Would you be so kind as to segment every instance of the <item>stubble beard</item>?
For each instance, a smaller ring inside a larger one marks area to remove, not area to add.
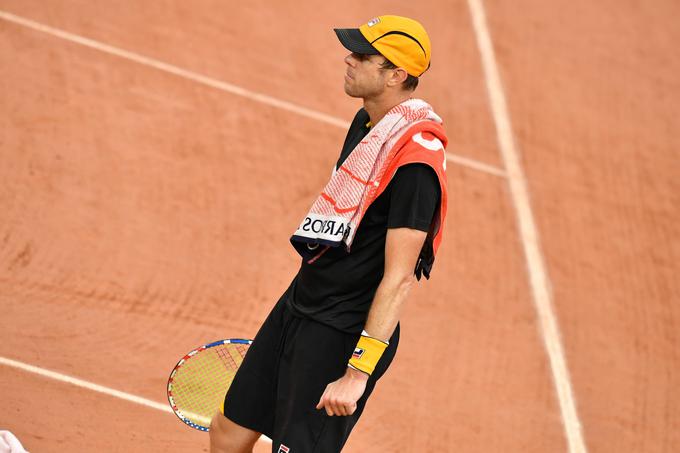
[[[354,98],[358,98],[362,97],[361,95],[361,91],[360,87],[357,87],[356,81],[352,80],[353,84],[347,81],[344,82],[344,90],[347,95]]]
[[[344,86],[344,90],[347,95],[354,98],[360,98],[365,99],[375,97],[379,95],[381,91],[375,87],[359,86],[355,83],[351,84],[345,81]]]

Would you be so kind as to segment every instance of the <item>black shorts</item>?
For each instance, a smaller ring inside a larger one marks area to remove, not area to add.
[[[359,338],[359,334],[349,334],[312,320],[294,315],[286,306],[285,293],[275,306],[263,324],[248,351],[225,397],[224,415],[235,423],[268,436],[273,440],[272,452],[289,451],[293,453],[325,453],[340,452],[361,414],[377,380],[384,374],[395,355],[399,338],[399,325],[395,331],[388,346],[368,381],[365,392],[358,402],[356,411],[350,416],[328,416],[324,409],[317,410],[316,406],[327,385],[344,375],[348,362]]]

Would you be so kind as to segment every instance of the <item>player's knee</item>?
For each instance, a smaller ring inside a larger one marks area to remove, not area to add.
[[[229,440],[228,429],[226,422],[226,418],[221,413],[217,413],[211,420],[209,432],[210,442],[210,449],[211,453],[229,453],[234,451],[233,446]]]
[[[260,434],[233,423],[220,413],[218,413],[212,418],[209,430],[211,453],[239,453],[252,452],[252,448]]]
[[[212,417],[209,429],[209,433],[211,438],[215,435],[221,435],[224,430],[224,423],[221,423],[225,416],[218,412]]]

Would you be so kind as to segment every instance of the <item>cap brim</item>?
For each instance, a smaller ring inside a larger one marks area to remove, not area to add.
[[[353,52],[361,54],[376,55],[381,53],[373,47],[370,43],[362,34],[359,29],[334,29],[335,32],[342,45],[347,49]]]

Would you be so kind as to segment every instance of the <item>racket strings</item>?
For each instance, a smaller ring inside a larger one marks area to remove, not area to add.
[[[231,370],[235,370],[239,367],[245,353],[240,345],[233,345],[236,347],[230,348],[219,348],[216,352],[221,359],[226,368]]]

